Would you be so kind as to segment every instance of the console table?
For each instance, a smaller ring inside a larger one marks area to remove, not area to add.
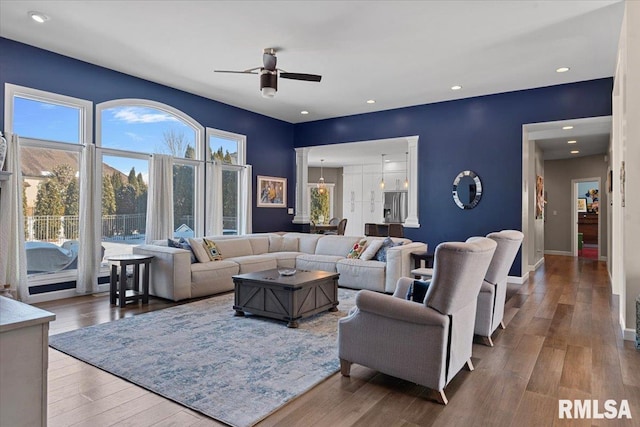
[[[55,320],[55,314],[12,299],[0,296],[0,373],[0,426],[30,427],[47,425],[47,382],[48,360],[48,338],[49,322]]]

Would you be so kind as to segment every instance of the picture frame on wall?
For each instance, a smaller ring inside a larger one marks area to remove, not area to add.
[[[256,203],[257,207],[282,208],[286,208],[287,183],[287,179],[280,177],[263,176],[257,175],[257,192]]]
[[[577,212],[587,212],[587,199],[585,198],[578,198],[577,201]]]

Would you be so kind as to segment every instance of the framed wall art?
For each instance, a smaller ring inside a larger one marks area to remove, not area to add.
[[[286,208],[287,178],[264,176],[257,175],[257,207]]]
[[[587,212],[587,199],[585,198],[578,198],[577,201],[577,212]]]

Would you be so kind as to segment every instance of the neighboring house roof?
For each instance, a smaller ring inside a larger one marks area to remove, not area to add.
[[[22,173],[24,177],[40,179],[44,179],[43,171],[51,172],[58,166],[68,164],[77,172],[79,164],[79,154],[60,150],[50,150],[38,148],[23,147],[21,151],[21,155]],[[127,179],[127,175],[103,162],[103,175],[111,175],[114,173],[120,173],[123,179]]]

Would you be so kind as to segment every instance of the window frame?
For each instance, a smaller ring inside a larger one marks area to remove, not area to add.
[[[78,163],[80,158],[83,147],[92,143],[93,131],[93,105],[91,101],[9,83],[5,83],[5,109],[4,120],[6,132],[13,134],[14,106],[15,96],[41,102],[60,105],[79,109],[79,134],[80,141],[74,143],[27,137],[20,137],[21,146],[27,148],[37,148],[72,152],[78,154]],[[27,275],[27,283],[29,287],[34,287],[58,284],[77,280],[77,269],[73,270],[65,270],[45,274]],[[64,296],[68,293],[74,293],[77,285],[72,288],[46,292],[63,292]],[[32,298],[39,293],[30,294]]]
[[[96,105],[96,145],[97,151],[101,156],[108,155],[137,158],[137,155],[149,156],[155,153],[148,153],[111,148],[102,146],[102,114],[104,110],[119,107],[133,107],[152,108],[172,115],[181,120],[195,131],[195,147],[196,159],[190,159],[179,157],[173,157],[174,164],[181,165],[189,165],[195,167],[194,198],[194,233],[199,236],[204,234],[204,205],[205,182],[204,153],[206,149],[205,136],[205,128],[189,115],[169,105],[152,100],[136,98],[121,98],[100,103]],[[99,200],[102,196],[100,189]]]

